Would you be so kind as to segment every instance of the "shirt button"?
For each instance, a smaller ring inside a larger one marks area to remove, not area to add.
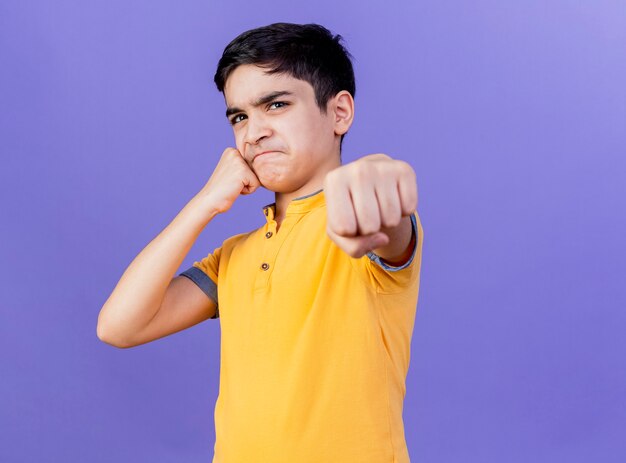
[[[265,237],[269,239],[273,234],[271,231],[268,231],[265,235]]]
[[[269,264],[265,263],[264,262],[261,266],[262,269],[264,270],[268,270],[269,268]]]

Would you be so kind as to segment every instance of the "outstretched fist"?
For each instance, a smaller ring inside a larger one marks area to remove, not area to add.
[[[327,208],[327,232],[331,240],[352,257],[359,258],[372,250],[390,246],[390,237],[398,235],[390,232],[400,226],[403,218],[411,215],[416,209],[418,199],[416,177],[414,170],[407,162],[393,159],[385,154],[372,154],[332,170],[326,176],[323,185]]]

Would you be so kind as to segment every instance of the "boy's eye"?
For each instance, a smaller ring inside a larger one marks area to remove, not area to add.
[[[288,103],[281,101],[271,102],[267,107],[269,108],[274,105],[283,105],[278,108],[288,105]],[[241,121],[237,118],[244,116],[243,114],[239,114],[235,116],[230,120],[230,121],[232,125],[234,125]]]
[[[276,102],[274,102],[269,105],[270,107],[276,104],[284,105],[288,104],[287,103],[280,101]]]

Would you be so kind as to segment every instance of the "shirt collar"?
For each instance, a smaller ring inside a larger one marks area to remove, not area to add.
[[[286,215],[297,214],[302,214],[310,211],[325,204],[325,198],[323,188],[313,193],[292,199],[288,205],[286,212]],[[264,206],[263,209],[264,214],[268,220],[274,220],[276,203],[274,202]]]

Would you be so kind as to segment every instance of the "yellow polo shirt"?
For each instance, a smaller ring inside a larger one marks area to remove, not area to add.
[[[221,327],[221,367],[218,397],[215,408],[215,442],[213,463],[409,463],[402,416],[406,374],[409,366],[410,346],[417,306],[423,233],[417,212],[412,215],[413,233],[417,238],[413,255],[403,267],[389,267],[372,253],[357,259],[349,256],[331,241],[326,232],[325,192],[321,191],[292,200],[280,228],[276,231],[275,204],[264,206],[265,224],[252,232],[231,236],[210,254],[182,273],[196,283],[207,295],[217,302]]]

